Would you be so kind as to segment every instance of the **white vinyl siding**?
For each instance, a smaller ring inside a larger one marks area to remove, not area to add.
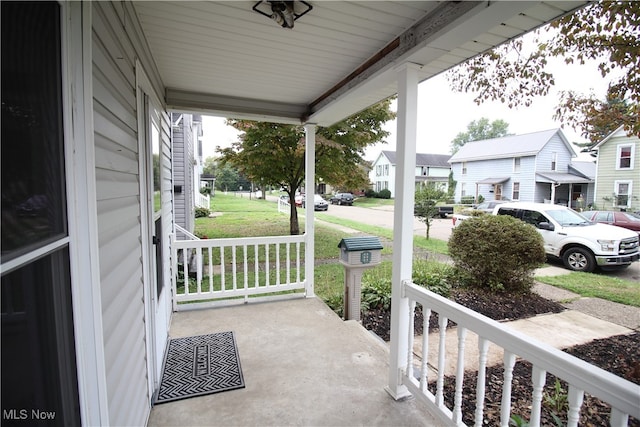
[[[192,130],[192,116],[189,114],[173,114],[173,120],[177,121],[178,117],[182,116],[182,118],[177,126],[173,125],[172,132],[174,179],[173,186],[181,186],[181,192],[174,192],[175,222],[192,233],[194,229],[194,166],[193,162],[194,154],[194,136]]]
[[[145,425],[149,413],[151,397],[148,392],[147,357],[145,343],[145,311],[142,280],[143,274],[141,238],[138,135],[135,62],[137,58],[151,71],[150,53],[145,51],[134,12],[127,3],[92,2],[92,41],[94,126],[100,270],[100,283],[102,300],[103,332],[109,422],[113,425]],[[163,175],[163,214],[167,219],[163,225],[163,234],[168,237],[171,230],[171,176]],[[170,168],[170,156],[167,115],[163,114],[162,128],[163,154],[163,168]],[[148,72],[153,82],[157,73]],[[169,249],[166,245],[165,253],[168,260]]]

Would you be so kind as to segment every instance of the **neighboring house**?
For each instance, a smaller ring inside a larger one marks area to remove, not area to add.
[[[640,139],[635,135],[629,137],[621,126],[592,148],[598,152],[597,159],[596,187],[594,201],[598,209],[609,209],[613,208],[621,210],[634,211],[640,210]]]
[[[448,186],[448,180],[451,169],[448,161],[451,155],[416,153],[416,158],[415,181],[417,185],[429,183],[436,183],[440,189],[447,192]],[[395,187],[396,151],[382,151],[373,163],[369,176],[373,185],[373,189],[378,192],[384,189],[390,190],[392,199],[395,195]]]
[[[578,155],[559,128],[544,131],[466,143],[449,161],[456,181],[455,200],[460,202],[464,197],[476,200],[481,196],[486,200],[506,200],[551,203],[569,205],[575,208],[586,207],[593,202],[595,165],[589,162],[571,162]]]
[[[174,207],[175,223],[193,234],[194,228],[196,207],[208,207],[208,198],[200,194],[202,169],[203,165],[202,154],[202,123],[201,116],[188,114],[171,113],[172,129],[172,151],[173,173]]]

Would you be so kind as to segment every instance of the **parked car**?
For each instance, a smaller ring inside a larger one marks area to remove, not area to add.
[[[353,203],[354,197],[352,193],[337,193],[332,197],[330,199],[331,204],[346,205],[350,205],[350,207]]]
[[[577,271],[592,272],[596,267],[607,268],[623,268],[640,259],[640,236],[632,231],[619,227],[591,222],[577,212],[565,206],[539,203],[528,203],[520,202],[500,204],[494,208],[493,215],[507,215],[515,217],[535,227],[544,239],[544,246],[547,254],[562,259],[566,268]]]
[[[317,211],[327,211],[328,209],[328,205],[327,201],[320,195],[316,194],[314,196],[314,210]],[[306,207],[306,195],[302,195],[300,201],[299,205],[297,200],[295,204],[301,207]]]
[[[294,199],[294,202],[297,207],[302,207],[304,201],[305,195],[301,194],[297,195],[296,195]]]
[[[492,200],[488,201],[485,201],[475,206],[473,209],[482,211],[488,213],[492,213],[495,207],[496,206],[500,204],[508,202],[507,200]]]
[[[581,214],[591,221],[600,223],[604,223],[621,227],[638,232],[640,235],[640,215],[630,212],[608,211],[586,211]]]

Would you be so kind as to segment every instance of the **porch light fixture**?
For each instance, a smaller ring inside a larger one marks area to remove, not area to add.
[[[252,9],[257,12],[274,20],[276,23],[284,28],[293,28],[296,20],[310,11],[313,7],[306,1],[281,1],[261,0],[254,5]],[[301,13],[296,13],[297,8]]]

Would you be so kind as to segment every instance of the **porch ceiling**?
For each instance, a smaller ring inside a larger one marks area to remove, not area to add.
[[[313,9],[296,21],[293,29],[282,28],[268,18],[252,10],[255,1],[137,1],[134,5],[166,91],[165,96],[169,108],[210,114],[297,123],[306,122],[329,125],[396,93],[397,89],[395,67],[408,61],[422,66],[421,79],[427,79],[511,38],[516,37],[555,18],[584,5],[585,1],[479,1],[475,2],[395,1],[309,1]],[[296,1],[296,12],[303,6]]]

